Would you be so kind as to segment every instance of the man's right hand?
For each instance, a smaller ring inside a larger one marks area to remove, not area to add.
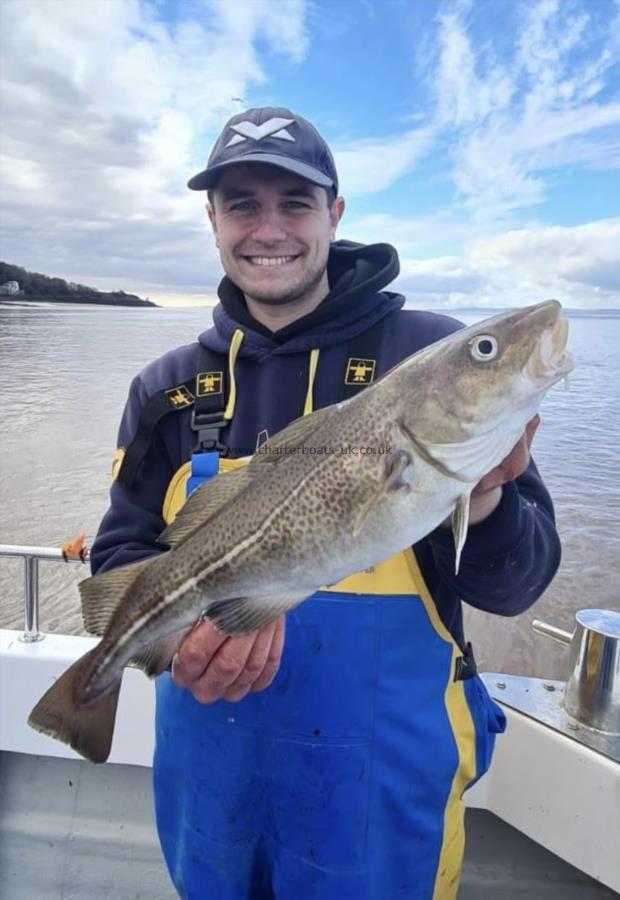
[[[252,634],[234,637],[230,637],[220,632],[210,622],[202,622],[191,631],[180,645],[172,664],[172,679],[174,683],[189,690],[198,702],[208,704],[220,699],[235,702],[241,700],[249,693],[263,690],[271,684],[279,668],[284,643],[285,619],[282,615],[277,621]]]

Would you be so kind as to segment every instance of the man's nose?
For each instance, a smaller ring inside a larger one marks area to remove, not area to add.
[[[264,210],[260,213],[258,222],[252,232],[252,238],[257,241],[266,242],[271,242],[286,239],[287,233],[278,210]]]

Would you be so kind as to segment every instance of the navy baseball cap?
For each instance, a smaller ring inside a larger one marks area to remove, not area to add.
[[[250,109],[231,118],[226,124],[211,153],[205,169],[191,178],[187,186],[193,190],[206,190],[214,187],[222,171],[230,166],[241,163],[262,163],[272,165],[293,173],[315,184],[338,191],[338,179],[334,161],[328,146],[312,124],[302,117],[284,108],[263,107]]]

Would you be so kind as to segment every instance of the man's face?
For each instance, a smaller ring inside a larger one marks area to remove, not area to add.
[[[209,214],[226,274],[249,298],[268,304],[282,304],[311,296],[324,281],[327,294],[326,267],[330,242],[335,236],[335,229],[345,207],[341,197],[330,206],[324,189],[286,171],[264,164],[238,164],[222,173],[213,194],[213,207],[209,207]]]

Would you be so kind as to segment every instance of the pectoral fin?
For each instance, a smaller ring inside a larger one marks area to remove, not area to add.
[[[140,669],[149,677],[153,678],[165,671],[169,666],[172,659],[181,643],[193,626],[190,626],[160,639],[147,647],[141,654],[132,659],[129,665]]]
[[[286,599],[266,600],[256,597],[233,598],[213,603],[206,610],[203,617],[214,624],[222,632],[229,635],[239,635],[254,632],[275,621],[281,615],[291,610],[305,599],[305,595]]]
[[[413,462],[411,454],[405,450],[399,449],[394,451],[388,459],[384,480],[374,495],[363,505],[358,514],[353,530],[353,537],[358,537],[369,515],[389,492],[396,490],[409,490],[411,478],[406,478],[405,474]]]
[[[452,515],[452,531],[454,536],[456,557],[455,562],[455,574],[458,574],[462,550],[467,536],[469,519],[470,493],[462,495],[458,500]]]

